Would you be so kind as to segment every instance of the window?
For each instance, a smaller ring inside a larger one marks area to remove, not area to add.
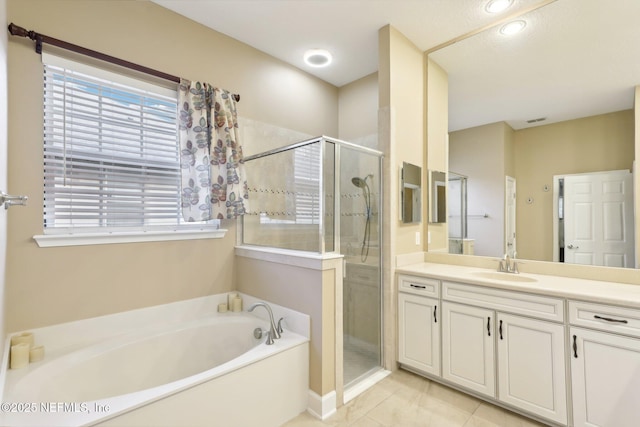
[[[127,233],[172,232],[183,230],[216,230],[219,226],[219,220],[195,224],[183,222],[180,205],[180,162],[177,138],[177,92],[173,90],[60,58],[43,55],[44,69],[44,226],[45,234]]]
[[[294,221],[298,224],[320,224],[320,202],[319,198],[320,182],[320,171],[321,155],[320,150],[322,146],[320,143],[313,143],[294,149],[294,179],[296,216]]]

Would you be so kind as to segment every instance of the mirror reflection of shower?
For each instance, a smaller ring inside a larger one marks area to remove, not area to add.
[[[449,224],[448,228],[449,236],[449,253],[458,254],[468,253],[471,250],[468,248],[469,244],[467,224],[468,219],[467,208],[467,177],[463,175],[449,171],[447,187],[447,201],[449,213]]]
[[[366,211],[365,212],[366,218],[363,239],[361,247],[361,261],[365,262],[368,256],[370,244],[371,210],[371,194],[369,186],[366,179],[373,178],[373,174],[368,174],[365,178],[353,177],[351,181],[355,186],[362,189],[364,198]]]

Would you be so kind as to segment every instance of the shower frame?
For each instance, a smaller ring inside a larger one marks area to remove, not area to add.
[[[322,254],[329,253],[341,253],[341,241],[334,236],[340,236],[340,217],[339,213],[340,207],[340,198],[335,196],[340,194],[341,172],[339,166],[341,157],[340,152],[342,146],[378,157],[380,175],[378,179],[380,189],[382,188],[383,178],[383,152],[342,140],[324,135],[245,157],[244,163],[257,159],[273,155],[316,143],[320,144],[319,192],[320,196],[318,201],[320,214],[318,232],[319,242],[318,253]],[[326,162],[326,144],[333,144],[334,168],[334,174],[333,192],[334,196],[333,209],[334,213],[333,218],[334,241],[332,250],[327,250],[326,234],[328,225],[326,220],[324,195],[326,188],[324,177]],[[383,192],[379,190],[379,207],[384,206]],[[382,233],[379,233],[379,246],[383,247]],[[242,229],[241,241],[244,245],[244,229]],[[382,214],[382,210],[379,208],[378,216]]]
[[[382,227],[382,218],[384,203],[384,195],[382,190],[384,182],[384,173],[383,168],[384,154],[380,151],[338,139],[325,136],[320,136],[306,140],[245,157],[245,163],[250,161],[288,151],[316,143],[320,144],[319,195],[318,200],[320,213],[318,230],[319,238],[318,252],[321,256],[325,254],[342,254],[341,229],[341,202],[340,191],[342,179],[341,174],[341,148],[346,147],[352,150],[377,157],[378,176],[376,181],[379,189],[377,205],[378,225],[378,272],[377,276],[379,309],[380,320],[378,327],[379,345],[378,352],[380,369],[384,369],[384,353],[385,343],[384,336],[385,312],[384,307],[383,264],[383,251],[380,249],[384,247]],[[327,144],[332,144],[333,168],[333,219],[332,224],[328,224],[326,213],[325,190],[327,190],[325,183],[325,169],[327,165]],[[336,386],[339,391],[339,395],[343,397],[344,389],[343,367],[341,363],[339,369],[336,365]],[[343,357],[342,349],[344,333],[343,315],[336,319],[336,326],[341,334],[338,354]],[[327,226],[333,226],[333,244],[331,250],[327,248]],[[251,243],[245,243],[244,226],[240,226],[240,240],[243,245]],[[343,257],[343,281],[346,277],[346,257]],[[336,305],[336,313],[343,310],[344,304],[341,297],[340,306]],[[343,286],[341,282],[340,289],[336,289],[336,295],[342,295]]]

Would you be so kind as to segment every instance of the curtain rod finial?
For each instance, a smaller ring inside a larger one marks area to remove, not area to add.
[[[28,31],[25,29],[14,24],[15,23],[10,23],[8,27],[8,31],[9,31],[11,35],[16,35],[24,37],[28,37]]]
[[[26,37],[32,40],[37,40],[37,38],[38,34],[33,31],[28,31],[24,28],[14,24],[15,23],[10,23],[8,26],[8,31],[9,31],[11,35],[16,36]]]

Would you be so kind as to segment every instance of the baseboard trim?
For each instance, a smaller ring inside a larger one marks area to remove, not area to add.
[[[328,393],[323,396],[321,396],[309,389],[309,397],[307,410],[310,414],[319,419],[325,420],[336,412],[336,394],[335,390]]]

